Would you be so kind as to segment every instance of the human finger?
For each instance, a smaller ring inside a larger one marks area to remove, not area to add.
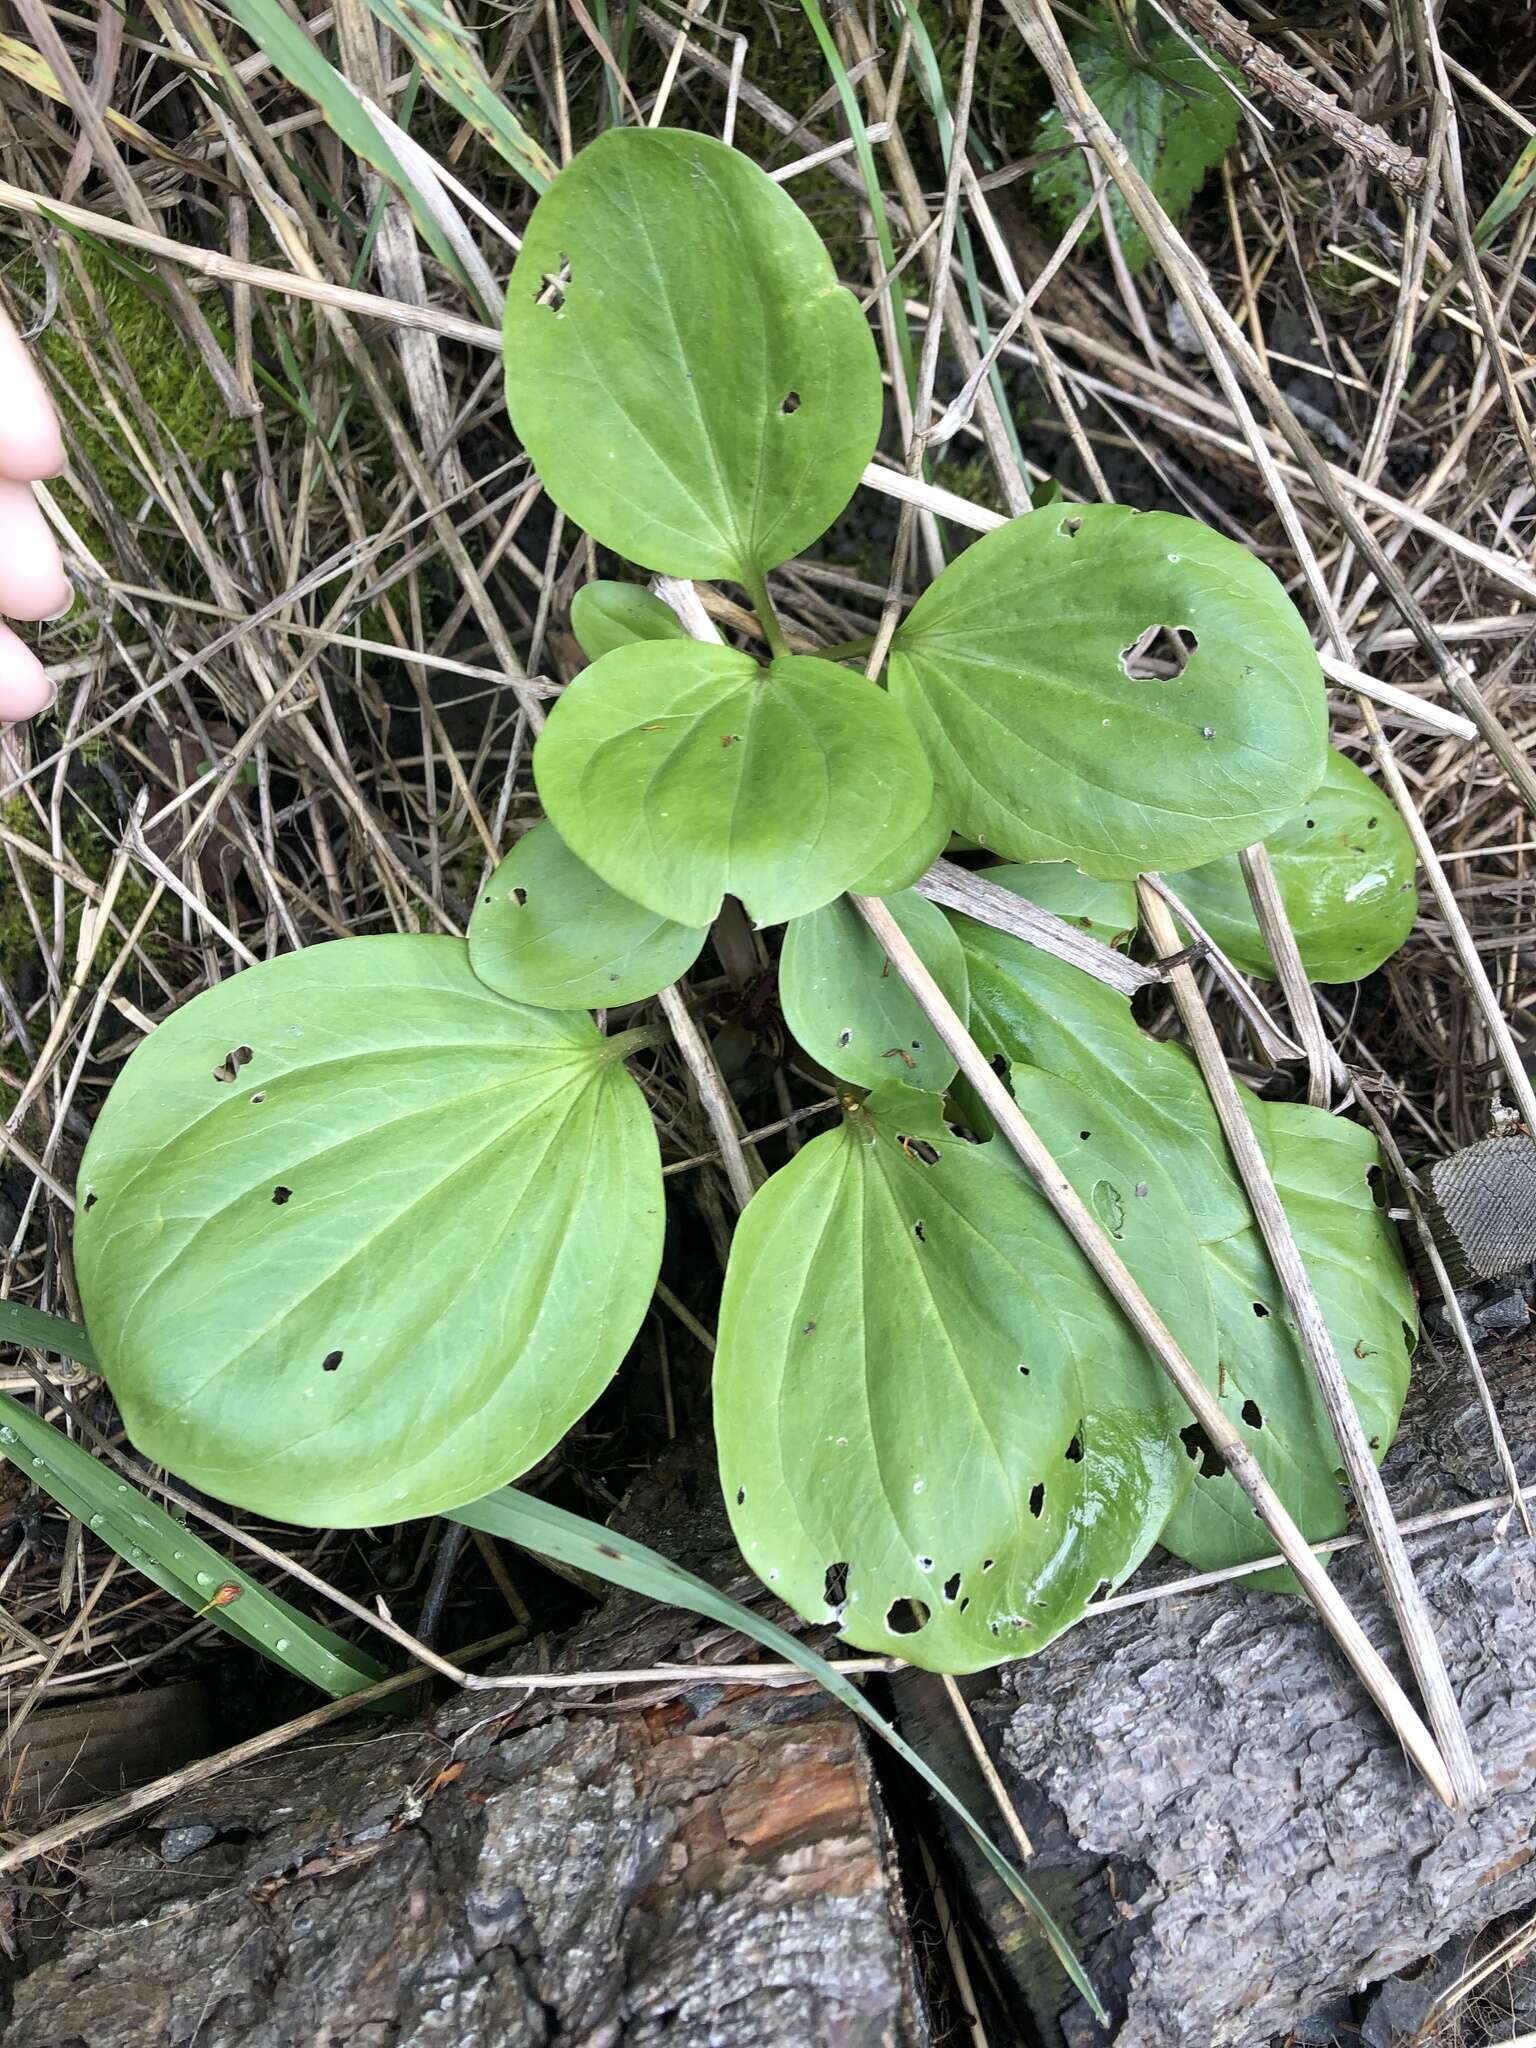
[[[0,478],[0,616],[33,621],[55,617],[68,608],[73,596],[55,542],[29,484]]]
[[[0,308],[0,476],[26,482],[55,476],[64,466],[65,454],[56,413],[30,356],[6,314]]]
[[[36,655],[7,627],[0,622],[0,725],[33,717],[48,707],[56,693]]]

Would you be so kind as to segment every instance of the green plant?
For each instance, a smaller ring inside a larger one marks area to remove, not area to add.
[[[1172,869],[1191,908],[1256,972],[1268,958],[1230,879],[1237,851],[1266,835],[1315,974],[1376,964],[1411,913],[1411,862],[1364,778],[1327,752],[1324,686],[1307,632],[1274,576],[1246,551],[1186,518],[1050,503],[979,541],[938,576],[897,631],[885,679],[787,647],[765,579],[837,518],[876,448],[883,403],[871,334],[794,201],[734,151],[691,133],[612,129],[579,156],[535,207],[509,287],[506,347],[510,415],[553,500],[598,543],[661,575],[733,580],[754,605],[771,657],[685,638],[670,612],[630,585],[592,585],[573,614],[590,662],[554,705],[533,756],[546,821],[517,842],[480,897],[467,939],[348,939],[260,964],[194,1000],[138,1049],[101,1113],[81,1169],[76,1261],[91,1337],[138,1448],[226,1499],[301,1523],[349,1525],[457,1509],[548,1453],[617,1371],[652,1296],[663,1228],[659,1148],[627,1058],[654,1039],[647,1029],[603,1037],[585,1011],[656,994],[692,964],[727,893],[765,927],[788,922],[779,971],[787,1022],[843,1087],[844,1119],[773,1177],[742,1217],[725,1285],[714,1393],[722,1482],[744,1554],[776,1593],[855,1643],[947,1670],[974,1669],[1047,1642],[1161,1540],[1200,1565],[1262,1556],[1264,1533],[1034,1185],[1000,1143],[844,893],[881,893],[1311,1537],[1343,1525],[1331,1438],[1282,1297],[1196,1067],[1140,1030],[1125,999],[1079,969],[907,892],[954,831],[1007,860],[993,878],[1117,944],[1136,929],[1135,875]],[[1370,1434],[1384,1450],[1404,1397],[1413,1305],[1366,1133],[1336,1117],[1248,1099]]]

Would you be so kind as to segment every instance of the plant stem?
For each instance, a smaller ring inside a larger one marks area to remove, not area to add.
[[[604,1049],[610,1059],[616,1061],[624,1060],[639,1051],[668,1044],[672,1034],[663,1026],[638,1026],[606,1038]]]
[[[750,598],[758,621],[773,657],[779,659],[788,657],[791,652],[767,587],[766,576],[762,571],[754,571],[743,578],[743,585]]]

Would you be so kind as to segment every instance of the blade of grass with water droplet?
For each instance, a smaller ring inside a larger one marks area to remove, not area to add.
[[[1069,1977],[1103,2025],[1109,2020],[1066,1935],[958,1796],[837,1669],[783,1629],[651,1549],[587,1519],[509,1487],[453,1511],[449,1518],[657,1601],[703,1615],[748,1636],[780,1658],[794,1663],[886,1741],[960,1820],[1011,1894],[1033,1915]]]

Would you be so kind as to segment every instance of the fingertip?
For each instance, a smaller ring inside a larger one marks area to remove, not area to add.
[[[0,615],[33,623],[60,617],[73,604],[73,593],[51,533],[29,485],[0,478]]]
[[[37,716],[53,703],[56,691],[38,659],[8,628],[0,623],[0,725]]]

